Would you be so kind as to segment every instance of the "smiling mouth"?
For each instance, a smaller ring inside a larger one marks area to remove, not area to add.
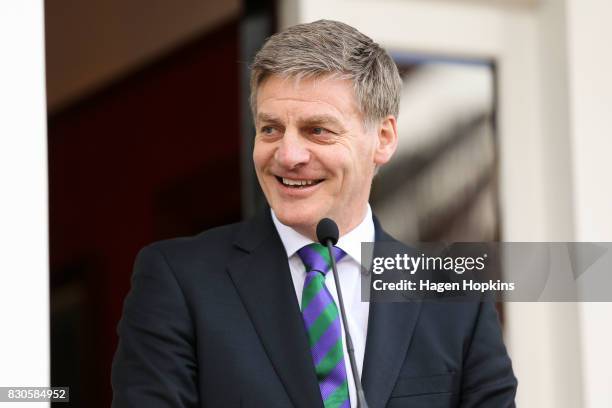
[[[290,188],[301,189],[313,186],[318,184],[324,180],[322,179],[315,180],[311,179],[309,180],[303,179],[293,179],[275,176],[278,182],[284,186]]]

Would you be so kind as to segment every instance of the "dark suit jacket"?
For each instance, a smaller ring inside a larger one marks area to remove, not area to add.
[[[256,219],[211,230],[194,237],[163,241],[144,248],[137,257],[130,292],[125,301],[123,315],[118,327],[119,343],[112,367],[113,404],[114,408],[201,407],[323,408],[322,402],[298,303],[284,249],[268,211]],[[362,381],[370,408],[428,407],[513,407],[517,383],[503,342],[494,304],[474,302],[425,302],[371,303]],[[376,242],[392,240],[376,223]]]

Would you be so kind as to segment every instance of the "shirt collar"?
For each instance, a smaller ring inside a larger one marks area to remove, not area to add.
[[[364,218],[360,224],[348,233],[340,237],[336,246],[342,249],[349,256],[359,263],[361,262],[361,242],[374,242],[375,234],[374,225],[370,206],[368,203],[366,214]],[[271,213],[274,224],[278,232],[287,254],[288,258],[292,257],[297,251],[306,245],[313,243],[313,240],[301,234],[290,227],[280,222],[271,208]]]

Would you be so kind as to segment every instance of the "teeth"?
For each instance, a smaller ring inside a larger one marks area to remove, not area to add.
[[[315,183],[315,180],[299,180],[284,178],[282,178],[282,180],[283,184],[293,186],[302,186],[311,185]]]

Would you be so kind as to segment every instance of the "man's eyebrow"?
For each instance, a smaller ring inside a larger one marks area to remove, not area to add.
[[[257,122],[259,122],[280,123],[281,121],[278,117],[271,114],[265,113],[259,113],[257,116]]]
[[[339,119],[331,115],[323,114],[316,114],[303,118],[299,119],[299,123],[301,127],[310,126],[333,126],[341,130],[345,128],[342,123]],[[257,115],[257,123],[271,123],[275,124],[282,123],[282,120],[278,117],[272,114],[262,112]]]
[[[336,126],[340,128],[344,128],[340,120],[333,116],[329,115],[321,114],[323,115],[315,115],[304,118],[300,120],[300,124],[308,126],[317,125],[329,125]]]

